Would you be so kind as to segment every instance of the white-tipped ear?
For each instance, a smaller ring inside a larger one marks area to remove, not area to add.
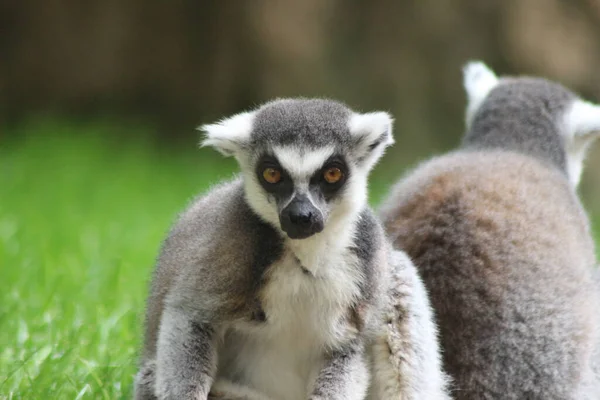
[[[201,147],[212,146],[221,153],[226,156],[230,156],[235,155],[241,151],[248,143],[255,116],[255,112],[244,112],[222,120],[216,123],[203,125],[197,129],[205,133],[205,138],[201,143]]]
[[[468,103],[467,105],[466,116],[467,125],[470,125],[475,114],[491,90],[496,87],[499,81],[494,72],[481,61],[473,61],[466,64],[463,68],[463,84],[466,91]]]
[[[583,169],[583,164],[587,150],[594,140],[600,137],[600,106],[577,98],[567,109],[564,116],[564,138],[566,147],[569,178],[573,186],[577,188]]]
[[[374,112],[365,114],[355,113],[352,114],[349,121],[349,129],[352,136],[356,139],[355,143],[354,152],[358,162],[364,164],[369,170],[376,163],[383,153],[386,147],[394,144],[394,139],[392,133],[393,119],[387,112]]]
[[[566,111],[565,116],[565,121],[566,133],[573,138],[592,137],[600,133],[600,106],[592,103],[577,99],[573,103]]]

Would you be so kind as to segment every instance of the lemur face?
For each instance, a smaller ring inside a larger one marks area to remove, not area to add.
[[[256,193],[256,190],[250,190],[260,196],[265,196],[268,203],[276,208],[281,229],[292,239],[303,239],[323,230],[331,211],[335,206],[352,199],[344,199],[344,197],[352,194],[351,185],[347,185],[351,176],[350,168],[344,156],[336,152],[334,146],[315,151],[282,147],[275,147],[259,156],[255,166],[255,176],[264,193]]]
[[[356,114],[340,103],[324,100],[288,100],[273,101],[253,112],[239,114],[220,123],[202,127],[208,133],[204,144],[214,146],[225,155],[235,155],[243,172],[247,201],[256,213],[292,240],[304,239],[326,230],[331,222],[356,213],[365,206],[368,174],[387,146],[393,143],[391,132],[392,119],[385,113]]]

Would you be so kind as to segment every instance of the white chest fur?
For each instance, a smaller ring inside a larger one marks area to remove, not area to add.
[[[279,262],[271,267],[268,282],[262,293],[262,305],[267,321],[260,323],[238,323],[230,328],[219,350],[219,377],[248,386],[274,399],[289,400],[306,399],[323,364],[325,350],[348,340],[355,331],[347,320],[348,308],[359,293],[358,285],[362,277],[355,256],[348,250],[341,253],[334,251],[312,260],[313,264],[305,268],[291,251]]]

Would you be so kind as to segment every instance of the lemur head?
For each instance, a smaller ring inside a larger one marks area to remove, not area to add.
[[[585,101],[571,91],[559,84],[542,78],[526,77],[497,77],[491,69],[481,62],[470,62],[463,68],[465,86],[468,102],[466,113],[467,134],[464,139],[465,147],[484,148],[496,148],[522,152],[553,163],[566,173],[574,188],[579,183],[586,151],[595,138],[600,137],[600,106]]]
[[[212,146],[226,156],[235,156],[243,173],[247,201],[254,211],[266,221],[282,231],[291,239],[303,239],[323,231],[328,225],[356,215],[364,207],[367,197],[367,175],[383,153],[385,148],[393,143],[392,129],[392,119],[386,112],[357,113],[340,103],[331,100],[311,99],[281,99],[267,103],[256,110],[235,115],[220,122],[200,127],[206,134],[202,146]]]

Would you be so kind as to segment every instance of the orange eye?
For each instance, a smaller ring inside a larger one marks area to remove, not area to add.
[[[343,173],[340,169],[336,167],[334,167],[327,169],[324,173],[324,178],[328,183],[332,184],[338,182],[343,177]]]
[[[278,169],[272,168],[266,168],[263,172],[263,178],[264,178],[266,182],[273,184],[278,183],[281,179],[281,173]]]

